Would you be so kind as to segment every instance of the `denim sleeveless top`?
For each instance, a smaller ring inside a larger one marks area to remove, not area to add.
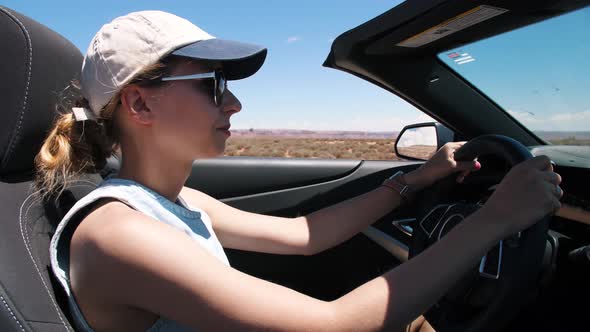
[[[69,276],[69,251],[71,236],[80,218],[73,218],[77,213],[90,204],[102,198],[114,198],[143,213],[159,221],[175,227],[196,241],[217,258],[229,266],[228,260],[220,243],[213,230],[210,218],[203,210],[193,207],[189,207],[179,195],[177,205],[156,192],[136,182],[129,180],[112,178],[103,181],[99,187],[78,201],[68,212],[58,226],[50,244],[50,257],[52,270],[67,295],[69,308],[76,331],[93,332],[83,315],[71,291]],[[173,321],[160,317],[146,332],[183,332],[192,330]],[[76,220],[70,227],[66,227],[71,220]]]

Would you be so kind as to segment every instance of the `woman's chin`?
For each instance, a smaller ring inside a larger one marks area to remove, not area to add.
[[[212,158],[223,157],[225,151],[226,145],[226,141],[217,140],[213,142],[207,146],[202,146],[197,148],[196,155],[196,159],[207,159]]]
[[[209,158],[215,158],[222,157],[224,156],[225,148],[225,144],[223,144],[223,146],[216,150],[211,152]]]
[[[194,156],[194,160],[207,159],[222,157],[224,156],[224,148],[220,149],[213,149],[209,151],[200,151]]]

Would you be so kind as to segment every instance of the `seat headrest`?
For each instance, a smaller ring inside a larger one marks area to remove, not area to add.
[[[0,6],[0,98],[2,105],[0,109],[0,179],[32,175],[34,170],[34,159],[53,123],[56,114],[56,105],[60,103],[63,92],[70,84],[72,80],[78,79],[83,59],[81,52],[69,41],[54,31],[31,19],[10,9]]]

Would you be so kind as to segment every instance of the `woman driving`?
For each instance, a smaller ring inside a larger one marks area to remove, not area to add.
[[[560,176],[554,173],[548,157],[536,157],[512,168],[485,205],[422,254],[333,301],[322,301],[232,269],[222,248],[229,248],[277,254],[313,255],[346,241],[401,204],[404,185],[416,192],[455,172],[460,179],[480,167],[478,161],[456,162],[452,155],[463,143],[448,143],[419,169],[389,179],[372,191],[302,217],[284,218],[255,214],[235,209],[201,192],[183,186],[191,171],[194,160],[222,156],[229,133],[231,116],[241,111],[241,104],[228,88],[227,82],[252,76],[263,64],[267,50],[259,46],[215,38],[183,18],[161,11],[142,11],[122,16],[103,26],[94,37],[85,55],[80,82],[83,97],[72,110],[60,115],[37,157],[38,183],[46,198],[60,193],[79,173],[99,171],[114,151],[120,151],[121,167],[117,175],[105,179],[100,186],[75,204],[59,224],[50,247],[52,270],[67,294],[73,325],[80,331],[224,331],[239,330],[372,331],[381,330],[430,329],[420,316],[501,239],[528,227],[560,207]]]

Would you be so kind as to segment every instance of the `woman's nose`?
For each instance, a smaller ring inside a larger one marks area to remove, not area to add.
[[[230,90],[226,90],[224,93],[224,97],[222,107],[223,112],[227,112],[236,113],[241,111],[242,107],[241,103],[238,99]]]

